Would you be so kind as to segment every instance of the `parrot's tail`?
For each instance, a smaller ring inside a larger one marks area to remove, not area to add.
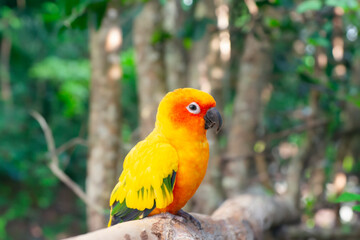
[[[108,227],[112,226],[116,224],[132,220],[136,220],[141,219],[148,216],[156,206],[154,201],[154,206],[150,209],[146,209],[142,211],[135,209],[131,209],[127,208],[126,215],[122,215],[118,213],[113,215],[110,215],[110,218],[108,223]],[[113,208],[112,207],[110,212],[111,212]]]
[[[116,224],[124,222],[124,221],[121,217],[117,216],[110,216],[109,222],[108,223],[108,227],[110,227]]]
[[[110,216],[108,224],[108,227],[113,226],[111,225],[112,221],[112,216]]]

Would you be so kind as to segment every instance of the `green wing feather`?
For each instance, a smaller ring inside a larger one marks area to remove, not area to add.
[[[113,225],[117,223],[142,218],[148,216],[155,207],[160,208],[164,208],[170,204],[173,200],[173,192],[178,164],[178,158],[176,150],[169,144],[157,141],[144,140],[136,145],[129,153],[125,159],[124,164],[123,171],[116,186],[111,194],[110,203],[111,208],[109,226]]]
[[[121,203],[116,201],[111,207],[110,213],[110,217],[109,226],[112,226],[119,223],[132,220],[136,220],[141,219],[148,216],[151,212],[156,206],[156,202],[154,199],[154,204],[152,208],[149,209],[147,208],[141,211],[137,209],[127,207],[126,203],[126,199]],[[165,187],[168,192],[172,192],[173,189],[175,184],[176,173],[174,170],[172,174],[171,174],[167,177],[163,179],[163,183],[161,187],[162,191],[163,189],[163,194],[166,195]],[[143,188],[138,191],[138,196],[144,195],[144,188]]]

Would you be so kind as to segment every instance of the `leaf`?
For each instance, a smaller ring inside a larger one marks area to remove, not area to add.
[[[257,153],[261,153],[265,150],[266,146],[266,143],[263,141],[257,141],[254,146],[254,151]]]
[[[61,13],[58,5],[54,3],[50,2],[45,2],[42,6],[42,17],[44,22],[51,22],[56,21],[60,19],[61,19]]]
[[[347,192],[345,192],[341,194],[336,200],[337,203],[344,202],[360,201],[360,194],[351,193]]]
[[[84,107],[89,95],[88,86],[85,85],[78,81],[72,81],[70,80],[63,83],[60,88],[58,95],[60,99],[65,105],[64,115],[68,117],[71,117],[77,115],[81,115],[85,111],[85,107]]]
[[[183,44],[185,48],[185,49],[190,50],[192,46],[192,42],[191,38],[184,38],[183,43]]]
[[[215,23],[216,22],[212,19],[208,18],[205,17],[205,18],[195,20],[192,24],[193,24],[193,26],[192,39],[195,41],[202,39],[202,38],[205,34],[207,30],[208,25],[214,25]]]
[[[272,28],[276,28],[280,26],[280,21],[278,19],[272,18],[267,17],[266,19],[265,17],[265,23],[268,27]]]
[[[196,19],[190,18],[186,20],[183,26],[178,32],[176,35],[179,38],[190,38],[194,41],[198,41],[199,40],[205,35],[207,31],[208,25],[215,25],[216,22],[212,19],[204,17],[205,18]]]
[[[346,101],[347,101],[353,104],[357,107],[360,108],[360,95],[358,94],[359,95],[348,96],[346,97]]]
[[[350,172],[352,170],[354,163],[354,159],[352,155],[348,155],[344,158],[343,163],[343,168],[345,171],[346,172]]]
[[[322,5],[321,1],[317,0],[307,0],[309,1],[305,1],[298,5],[296,11],[299,13],[303,13],[309,11],[315,10],[316,11],[321,9]]]
[[[326,0],[325,3],[325,5],[335,7],[339,7],[346,11],[351,10],[355,10],[359,8],[359,4],[357,0],[340,0],[342,1],[336,0]]]
[[[164,42],[167,40],[172,38],[172,35],[168,32],[161,29],[157,29],[159,30],[155,30],[151,37],[151,44],[163,43]]]
[[[324,38],[320,37],[315,37],[317,38],[309,38],[308,37],[307,42],[310,44],[314,46],[321,46],[326,48],[327,47],[331,46],[331,44],[329,40],[329,39]]]
[[[236,18],[234,24],[235,27],[241,28],[245,26],[250,22],[251,18],[251,16],[249,14],[245,15],[246,14],[242,15]]]
[[[58,57],[50,56],[42,61],[34,64],[31,68],[29,72],[29,76],[42,80],[48,80],[56,82],[63,82],[68,80],[72,80],[86,82],[90,79],[90,65],[89,60],[85,59],[73,60],[63,59]]]
[[[306,67],[311,68],[313,68],[315,65],[315,60],[313,56],[309,55],[307,56],[306,56],[302,59],[304,59],[304,63]]]
[[[105,13],[107,4],[107,0],[96,0],[78,1],[74,1],[66,0],[61,7],[65,9],[63,24],[66,28],[67,27],[82,29],[88,28],[89,18],[93,24],[94,23],[97,30],[100,26]]]
[[[360,212],[360,205],[356,205],[351,208],[355,211],[356,211]]]
[[[15,11],[10,8],[6,7],[2,7],[0,10],[0,18],[2,21],[0,21],[0,25],[1,23],[2,22],[7,22],[7,24],[5,24],[5,27],[3,26],[0,27],[0,31],[2,27],[6,29],[8,24],[8,26],[9,26],[14,29],[19,29],[22,25],[21,21],[17,16],[15,13]]]

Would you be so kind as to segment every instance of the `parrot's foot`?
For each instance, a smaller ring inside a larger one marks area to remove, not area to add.
[[[202,230],[202,227],[200,222],[194,217],[190,214],[182,210],[179,210],[177,213],[178,216],[182,217],[182,218],[191,222],[200,230]]]

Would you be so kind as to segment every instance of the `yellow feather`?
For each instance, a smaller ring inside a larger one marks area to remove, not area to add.
[[[178,158],[177,151],[159,134],[154,130],[145,140],[138,143],[129,153],[125,159],[123,167],[124,170],[119,178],[119,183],[115,186],[110,199],[110,206],[116,201],[122,202],[125,198],[127,207],[137,209],[141,211],[147,208],[149,209],[153,207],[154,199],[156,202],[156,207],[163,208],[170,204],[173,200],[172,192],[168,192],[163,182],[167,177],[178,170]],[[165,195],[162,189],[162,184],[165,189]],[[144,189],[144,194],[140,193],[142,188]]]
[[[119,183],[115,186],[110,199],[110,206],[116,201],[122,202],[125,201],[127,207],[137,209],[141,211],[145,209],[151,209],[156,201],[156,209],[149,215],[164,211],[175,213],[184,206],[194,193],[205,175],[209,154],[209,150],[208,143],[206,139],[206,131],[204,127],[205,121],[202,116],[197,117],[187,116],[185,107],[191,102],[196,101],[205,110],[216,106],[215,100],[209,94],[193,89],[180,89],[166,95],[161,102],[159,106],[154,130],[145,140],[140,142],[129,152],[124,161],[122,174],[119,178]],[[173,172],[176,172],[176,186],[169,190],[169,178],[164,184],[164,179],[172,176]],[[140,192],[142,188],[145,193]]]

